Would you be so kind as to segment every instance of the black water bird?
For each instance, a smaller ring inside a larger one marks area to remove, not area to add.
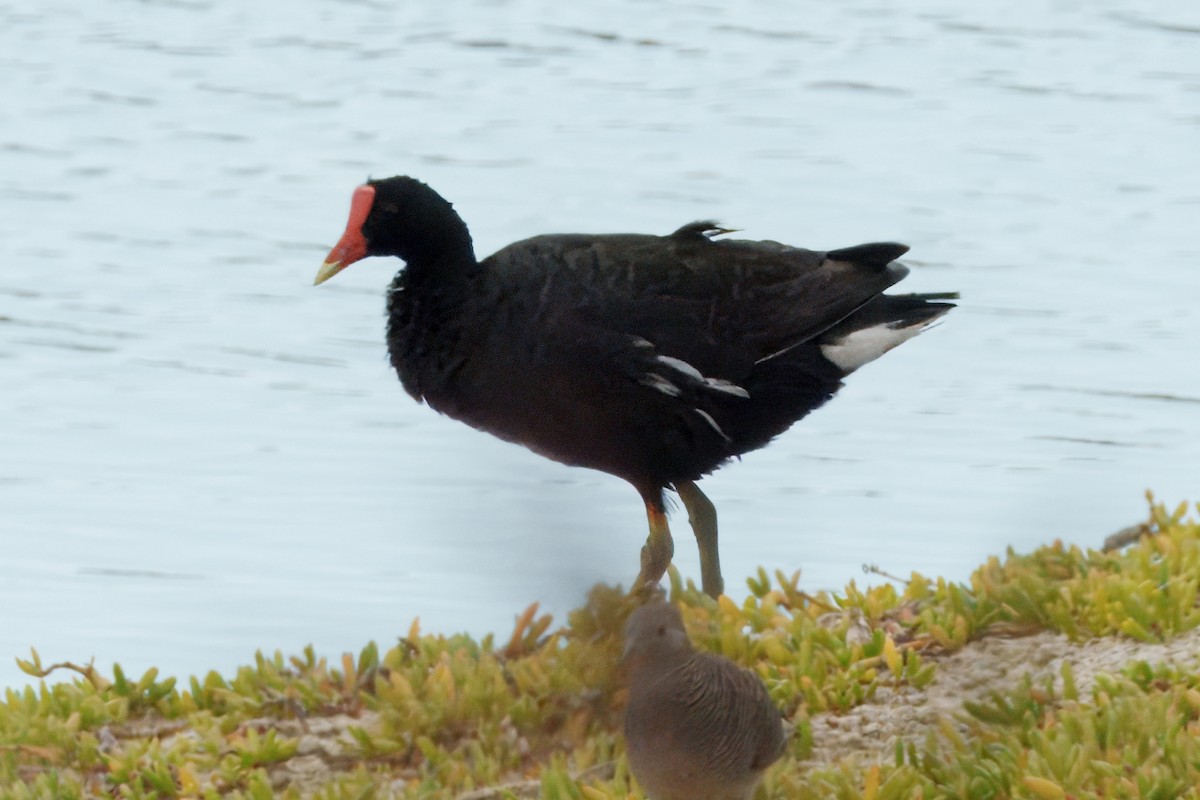
[[[821,252],[765,241],[716,238],[730,232],[711,222],[694,222],[664,236],[633,234],[561,234],[536,236],[507,246],[479,262],[468,229],[451,205],[427,185],[407,176],[369,181],[354,191],[347,228],[316,277],[317,284],[367,256],[397,256],[407,264],[394,278],[388,296],[387,343],[391,361],[407,393],[442,413],[565,464],[593,468],[625,479],[640,492],[650,522],[637,587],[659,582],[674,552],[666,515],[664,490],[674,488],[685,506],[699,546],[703,589],[714,597],[722,592],[715,508],[695,482],[730,459],[760,447],[832,397],[849,373],[918,333],[951,308],[951,294],[883,295],[909,271],[894,261],[908,250],[901,244],[877,243]]]

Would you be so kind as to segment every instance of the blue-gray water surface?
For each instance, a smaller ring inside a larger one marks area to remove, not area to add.
[[[469,222],[480,254],[543,231],[669,231],[690,220],[715,218],[749,236],[821,248],[892,239],[912,245],[907,291],[961,291],[962,304],[943,324],[854,375],[837,399],[775,442],[703,482],[721,512],[724,571],[736,600],[757,565],[801,571],[808,588],[843,586],[864,564],[964,579],[986,556],[1060,539],[1087,546],[1143,516],[1147,487],[1169,503],[1200,498],[1200,315],[1200,6],[1178,0],[966,4],[943,1],[838,4],[467,0],[455,3],[51,0],[0,4],[0,612],[0,685],[25,683],[12,660],[36,646],[44,658],[185,675],[250,662],[256,648],[296,652],[308,642],[330,657],[375,639],[387,646],[418,616],[425,631],[506,632],[519,611],[534,600],[561,618],[597,580],[629,585],[646,526],[638,495],[615,477],[563,467],[444,418],[404,396],[386,361],[382,293],[400,262],[368,259],[316,289],[311,278],[344,226],[351,190],[368,175],[415,174],[443,193]],[[675,514],[677,566],[691,578],[699,567],[684,515]]]

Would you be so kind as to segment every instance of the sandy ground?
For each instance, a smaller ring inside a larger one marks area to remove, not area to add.
[[[938,664],[936,679],[924,689],[880,687],[873,701],[841,714],[822,714],[812,718],[814,749],[810,763],[825,763],[855,754],[869,763],[892,760],[896,736],[919,741],[938,721],[961,712],[963,702],[985,700],[991,692],[1012,689],[1027,673],[1036,679],[1052,674],[1060,687],[1062,663],[1069,660],[1080,698],[1088,698],[1097,674],[1116,672],[1131,662],[1194,664],[1200,651],[1200,629],[1195,629],[1165,643],[1149,644],[1123,638],[1103,638],[1075,644],[1062,634],[1044,632],[1019,638],[988,637],[972,643],[958,652],[932,659]]]

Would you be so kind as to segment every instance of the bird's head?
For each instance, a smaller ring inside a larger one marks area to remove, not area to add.
[[[450,203],[427,185],[411,177],[399,176],[368,182],[356,188],[352,196],[349,219],[344,233],[327,257],[314,282],[320,284],[355,262],[370,256],[397,256],[412,266],[425,264],[475,262],[469,233]]]
[[[625,645],[622,661],[628,668],[635,671],[646,665],[667,667],[690,656],[693,652],[680,612],[675,605],[667,602],[652,602],[636,609],[625,625]]]

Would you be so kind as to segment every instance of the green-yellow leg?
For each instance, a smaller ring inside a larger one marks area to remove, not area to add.
[[[647,500],[646,509],[649,525],[649,535],[641,553],[641,570],[634,586],[634,591],[650,591],[657,587],[671,562],[673,554],[673,544],[664,507],[661,501]]]
[[[715,507],[693,481],[680,481],[674,485],[688,513],[689,521],[697,541],[701,565],[702,586],[705,593],[715,598],[723,593],[723,580],[719,564],[717,516]]]

